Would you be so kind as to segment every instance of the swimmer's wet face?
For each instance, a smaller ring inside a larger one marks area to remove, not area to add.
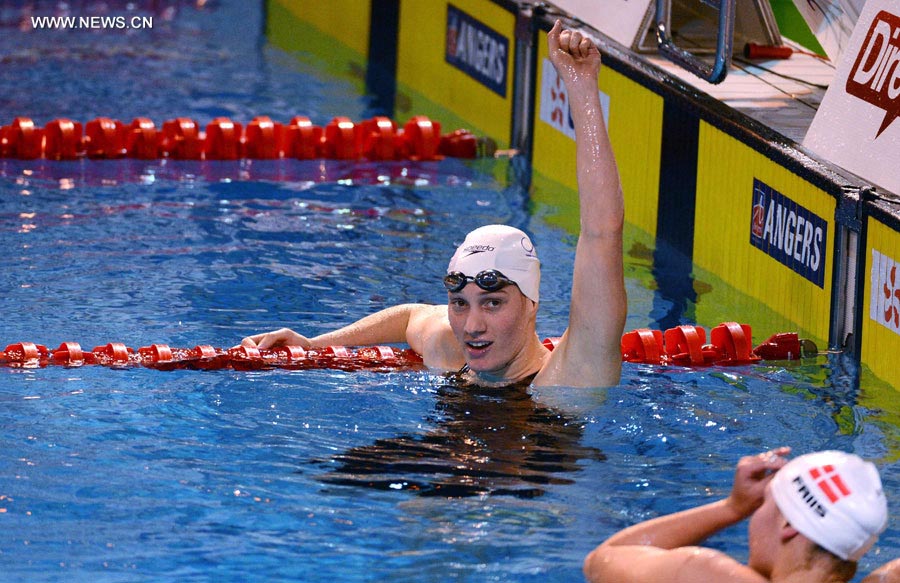
[[[460,290],[448,293],[448,314],[451,327],[455,336],[463,350],[467,364],[472,371],[487,377],[505,378],[510,365],[518,355],[524,352],[528,342],[534,337],[537,304],[522,294],[516,285],[506,285],[495,291],[487,291],[475,285],[464,285]]]

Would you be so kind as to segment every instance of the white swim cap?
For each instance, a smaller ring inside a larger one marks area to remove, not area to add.
[[[807,538],[844,560],[857,561],[867,552],[887,525],[887,505],[878,471],[874,465],[855,455],[837,451],[822,451],[795,458],[778,471],[771,482],[771,492],[778,508],[791,525]]]
[[[485,270],[497,270],[515,283],[524,295],[535,302],[539,302],[540,262],[530,238],[522,231],[513,227],[502,225],[487,225],[471,231],[450,260],[447,273],[459,272],[472,277]]]

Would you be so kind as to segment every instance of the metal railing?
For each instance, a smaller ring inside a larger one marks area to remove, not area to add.
[[[699,77],[713,84],[718,84],[724,80],[731,64],[734,34],[735,8],[735,0],[703,0],[705,4],[717,9],[719,13],[715,60],[712,65],[707,61],[676,45],[671,37],[668,29],[671,18],[671,10],[672,0],[656,0],[656,24],[657,42],[660,53]]]

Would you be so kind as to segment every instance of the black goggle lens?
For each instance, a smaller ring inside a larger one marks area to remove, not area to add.
[[[454,293],[460,291],[470,282],[474,282],[483,290],[490,292],[495,292],[510,284],[514,283],[500,272],[496,270],[485,270],[474,276],[467,276],[460,272],[454,272],[447,274],[444,278],[444,284],[447,290]]]

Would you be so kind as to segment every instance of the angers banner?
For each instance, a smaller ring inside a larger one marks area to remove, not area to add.
[[[751,244],[820,288],[824,286],[825,262],[827,235],[827,224],[825,220],[772,188],[758,179],[754,179],[754,198],[751,213]]]
[[[447,63],[457,68],[502,97],[506,98],[507,75],[509,56],[509,43],[507,38],[449,3],[447,9],[447,25],[445,59]]]
[[[852,35],[850,43],[843,54],[834,78],[820,106],[804,141],[804,145],[825,159],[836,164],[893,193],[900,195],[900,123],[895,123],[900,113],[900,0],[868,0]]]

